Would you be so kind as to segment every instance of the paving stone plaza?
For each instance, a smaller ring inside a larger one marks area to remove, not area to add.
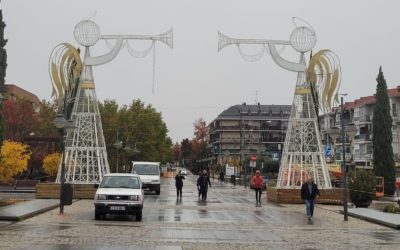
[[[355,218],[350,217],[348,222],[343,222],[343,215],[339,213],[340,206],[323,205],[317,204],[313,224],[308,224],[303,205],[284,205],[266,202],[266,193],[263,194],[262,207],[255,207],[254,191],[243,187],[217,183],[213,180],[207,202],[199,202],[195,184],[196,176],[188,175],[184,183],[182,200],[177,199],[173,178],[163,178],[161,195],[146,194],[142,222],[137,222],[129,216],[108,216],[105,220],[95,221],[93,200],[77,200],[70,206],[65,206],[65,215],[60,215],[57,208],[17,223],[4,221],[0,223],[0,249],[398,249],[400,242],[399,231]]]

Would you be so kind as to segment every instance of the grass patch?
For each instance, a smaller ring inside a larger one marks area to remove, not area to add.
[[[393,213],[400,213],[400,207],[395,206],[394,204],[390,204],[390,205],[385,206],[383,210],[384,212]]]

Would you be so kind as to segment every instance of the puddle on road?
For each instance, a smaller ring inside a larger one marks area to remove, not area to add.
[[[397,240],[398,240],[399,236],[399,232],[395,232],[388,231],[384,232],[373,232],[361,233],[364,235],[368,235],[376,239],[387,241],[391,241],[393,242]]]
[[[211,200],[207,201],[207,203],[223,203],[221,201],[217,200]]]
[[[208,218],[208,211],[206,210],[198,210],[199,218],[203,219]]]

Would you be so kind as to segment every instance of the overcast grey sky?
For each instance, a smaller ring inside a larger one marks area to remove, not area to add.
[[[267,54],[258,62],[251,63],[242,59],[236,46],[230,46],[217,53],[217,30],[236,38],[262,38],[288,40],[293,29],[292,16],[300,17],[310,23],[317,33],[317,43],[313,51],[329,48],[339,56],[342,66],[342,80],[341,93],[348,93],[347,101],[375,93],[377,72],[381,64],[389,88],[400,85],[400,5],[399,1],[338,0],[334,1],[239,0],[148,0],[144,1],[132,0],[68,0],[3,0],[0,4],[6,24],[5,37],[9,40],[7,45],[8,61],[6,83],[15,84],[35,94],[41,99],[51,100],[51,83],[48,71],[48,62],[51,51],[58,43],[65,42],[78,46],[73,35],[73,29],[78,22],[91,17],[99,25],[102,34],[160,34],[172,27],[174,31],[174,50],[159,42],[156,47],[155,94],[152,93],[152,56],[142,59],[132,58],[124,48],[112,62],[93,68],[98,100],[114,99],[120,104],[129,104],[138,97],[161,112],[174,142],[193,137],[193,122],[200,117],[208,123],[229,106],[242,103],[254,104],[256,100],[262,104],[292,104],[296,75],[277,66]],[[105,43],[100,41],[94,46],[92,55],[104,54],[107,50]],[[298,60],[298,56],[289,47],[281,55],[290,60]],[[248,52],[256,52],[259,48],[249,47]],[[137,44],[139,50],[146,44]]]

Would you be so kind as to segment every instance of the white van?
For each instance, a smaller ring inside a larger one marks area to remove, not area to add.
[[[158,196],[160,193],[160,163],[158,162],[145,162],[133,161],[132,164],[132,173],[140,176],[143,190],[148,191],[155,191]]]

